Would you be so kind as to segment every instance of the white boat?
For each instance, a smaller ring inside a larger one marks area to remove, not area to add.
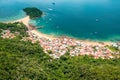
[[[98,19],[96,19],[96,22],[100,20]]]
[[[48,8],[48,10],[52,11],[53,9],[52,8]]]

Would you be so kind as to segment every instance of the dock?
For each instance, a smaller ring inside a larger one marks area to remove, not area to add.
[[[27,24],[31,27],[29,29],[31,30],[44,28],[44,26],[35,26],[31,24]]]

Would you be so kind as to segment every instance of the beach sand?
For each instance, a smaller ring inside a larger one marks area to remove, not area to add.
[[[32,33],[36,35],[40,38],[42,37],[52,40],[58,38],[63,38],[61,37],[57,37],[50,35],[49,35],[42,33],[36,29],[32,29],[34,30],[28,30]],[[110,42],[100,42],[102,43],[95,41],[86,40],[74,39],[73,37],[74,40],[83,42],[84,43],[90,45],[97,45],[101,46],[110,45],[112,43]],[[30,29],[31,26],[29,24],[29,20],[30,20],[29,16],[27,16],[23,18],[18,20],[12,21],[13,22],[22,22],[26,25],[28,29]],[[69,37],[68,36],[68,38],[69,38]]]
[[[25,17],[21,19],[13,21],[14,22],[23,22],[29,29],[29,24],[28,24],[30,19],[28,15],[27,17]]]
[[[40,38],[43,37],[51,40],[56,38],[53,36],[48,35],[44,34],[37,30],[36,29],[30,30],[31,26],[29,25],[29,21],[30,19],[28,15],[27,17],[25,17],[21,19],[13,21],[11,22],[23,22],[27,27],[30,32],[34,34]]]

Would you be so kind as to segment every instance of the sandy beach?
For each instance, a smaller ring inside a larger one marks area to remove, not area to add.
[[[18,20],[12,21],[13,22],[23,22],[29,29],[29,24],[28,24],[30,19],[29,16],[27,16],[23,18]]]
[[[108,45],[110,46],[112,42],[105,42],[99,41],[83,40],[74,38],[67,36],[59,36],[49,35],[42,33],[35,28],[35,26],[31,25],[29,22],[30,19],[29,16],[27,16],[23,18],[18,20],[12,21],[11,22],[11,23],[16,22],[23,22],[23,24],[25,24],[28,29],[28,31],[27,31],[29,35],[29,37],[25,38],[23,38],[23,40],[27,40],[28,39],[32,41],[32,43],[35,43],[37,40],[46,53],[49,53],[46,51],[50,51],[49,50],[53,52],[54,54],[49,55],[54,58],[58,58],[62,55],[63,55],[67,52],[69,51],[71,56],[86,55],[91,55],[95,57],[93,58],[98,58],[100,57],[104,59],[106,58],[110,59],[108,58],[113,58],[112,54],[118,54],[117,52],[115,53],[113,52],[108,48],[105,46]]]
[[[51,40],[56,38],[53,36],[47,35],[42,33],[35,29],[31,30],[30,31],[31,26],[29,24],[29,20],[30,20],[29,16],[27,16],[23,18],[18,20],[12,21],[13,22],[23,22],[29,30],[30,32],[36,35],[40,38],[43,37]]]
[[[63,38],[61,37],[57,37],[50,35],[49,35],[42,33],[36,29],[30,30],[31,26],[29,24],[29,20],[30,20],[29,16],[27,16],[23,18],[18,20],[12,21],[13,22],[22,22],[26,25],[30,32],[36,35],[40,38],[46,38],[51,40],[54,39],[59,38]],[[72,38],[77,41],[81,41],[87,44],[92,45],[100,45],[98,46],[110,45],[112,43],[110,42],[101,42],[105,44],[102,44],[98,42],[95,41],[83,40],[76,39]],[[68,38],[69,38],[69,37],[68,36]]]

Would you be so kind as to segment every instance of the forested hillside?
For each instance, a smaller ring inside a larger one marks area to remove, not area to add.
[[[18,39],[4,39],[0,38],[0,80],[40,80],[119,80],[120,78],[120,59],[111,59],[107,60],[105,59],[95,59],[91,57],[85,56],[78,56],[70,57],[68,52],[67,54],[58,59],[53,59],[51,58],[46,54],[38,43],[34,43],[34,44],[30,42],[21,41]]]

